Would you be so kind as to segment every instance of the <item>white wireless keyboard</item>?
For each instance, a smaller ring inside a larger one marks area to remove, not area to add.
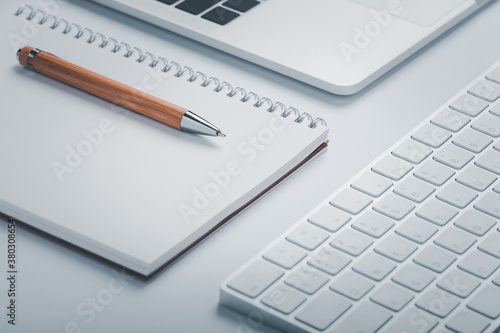
[[[220,303],[287,332],[444,332],[500,332],[500,161],[500,60],[355,177],[229,277],[221,286]]]

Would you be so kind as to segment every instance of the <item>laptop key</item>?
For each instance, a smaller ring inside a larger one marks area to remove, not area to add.
[[[221,1],[222,0],[184,0],[184,1],[177,5],[175,7],[182,10],[192,14],[197,15],[208,9],[217,3]]]
[[[343,275],[336,279],[334,281],[330,286],[331,289],[341,294],[354,300],[358,300],[362,298],[366,293],[374,287],[374,284],[368,279],[354,272],[350,271],[346,271]]]
[[[295,318],[300,321],[304,322],[306,324],[319,330],[324,330],[342,315],[346,311],[350,308],[352,304],[346,298],[331,291],[327,290],[321,293],[298,312]]]
[[[500,315],[500,288],[496,286],[492,285],[487,285],[467,303],[467,307],[484,315],[492,319],[497,319]]]
[[[393,311],[399,311],[409,303],[414,297],[412,293],[405,289],[391,282],[387,282],[373,293],[370,299],[374,302],[387,308]]]
[[[500,152],[490,150],[480,157],[475,163],[478,166],[484,169],[494,173],[498,175],[500,175]]]
[[[489,80],[497,83],[500,84],[500,66],[498,67],[497,67],[486,76],[487,79]]]
[[[463,113],[469,116],[474,117],[481,113],[485,109],[490,105],[483,100],[480,99],[469,94],[464,94],[456,100],[450,104],[450,108]]]
[[[376,332],[392,318],[392,315],[390,311],[372,302],[367,302],[361,304],[347,314],[345,318],[336,326],[332,332]]]
[[[368,253],[352,267],[353,270],[376,281],[380,281],[386,277],[390,272],[396,268],[396,265],[391,261],[377,254],[373,253]]]
[[[412,263],[409,263],[396,272],[392,278],[393,281],[410,289],[419,292],[426,288],[435,278],[435,274],[431,273],[431,272]]]
[[[413,169],[413,166],[409,163],[401,159],[391,155],[384,158],[372,167],[372,170],[377,173],[384,176],[396,181],[400,179],[405,175],[411,170]]]
[[[288,269],[294,266],[306,256],[306,252],[297,246],[289,242],[285,241],[281,241],[275,245],[269,250],[265,253],[263,257],[271,262]]]
[[[461,134],[456,137],[452,142],[454,144],[470,151],[474,153],[479,153],[484,150],[487,146],[494,141],[488,136],[476,130],[470,129],[472,128],[467,128],[461,132]]]
[[[496,221],[492,218],[482,213],[475,210],[467,210],[462,216],[458,218],[454,224],[458,227],[471,233],[477,236],[482,236],[496,224]],[[500,255],[500,246],[499,248],[499,257]],[[500,242],[500,238],[498,241]]]
[[[453,269],[446,274],[437,284],[438,287],[447,291],[453,294],[462,298],[468,297],[480,284],[480,280],[473,276],[469,274],[457,269]]]
[[[473,207],[477,209],[496,218],[500,219],[500,195],[499,195],[492,192],[488,193],[477,202]]]
[[[493,233],[487,237],[479,246],[478,248],[482,251],[496,257],[496,258],[500,259],[500,233]]]
[[[357,214],[362,211],[365,207],[369,205],[372,201],[368,196],[351,188],[347,188],[334,197],[330,202],[331,205],[341,209],[349,213],[353,214]]]
[[[471,234],[454,227],[449,227],[434,240],[435,244],[458,254],[462,254],[472,246],[476,241],[476,237],[472,236]]]
[[[451,134],[449,132],[431,124],[425,124],[410,137],[415,140],[425,144],[433,148],[437,148],[439,147],[450,138],[451,138]]]
[[[409,162],[416,164],[418,164],[424,160],[428,156],[432,153],[432,149],[414,140],[408,139],[391,152],[392,154]]]
[[[346,229],[341,233],[336,236],[330,243],[330,245],[345,252],[354,256],[358,256],[370,246],[373,242],[373,240],[357,231],[352,229]]]
[[[498,117],[488,113],[482,115],[478,120],[471,125],[472,128],[490,136],[496,138],[500,136],[500,117]]]
[[[471,87],[468,91],[470,94],[483,99],[489,102],[493,102],[500,97],[500,85],[490,81],[486,80],[481,80]]]
[[[455,332],[462,332],[467,333],[482,332],[490,325],[488,320],[478,314],[466,309],[457,312],[454,316],[452,316],[445,326]]]
[[[406,310],[400,315],[388,324],[386,332],[393,332],[416,333],[429,333],[438,323],[436,317],[425,311],[416,307],[411,307]]]
[[[308,260],[308,264],[321,270],[331,275],[337,274],[345,267],[351,262],[351,258],[344,254],[332,248],[321,248],[312,258]]]
[[[241,12],[245,12],[260,4],[260,2],[255,0],[231,0],[224,2],[222,5],[238,11]]]
[[[283,275],[283,271],[276,266],[270,263],[260,259],[258,259],[247,267],[230,281],[227,286],[239,292],[252,298],[255,298]]]
[[[352,225],[352,227],[360,231],[373,237],[378,238],[385,234],[389,229],[393,227],[395,223],[390,219],[382,215],[372,211],[368,211],[363,215],[358,218]]]
[[[416,302],[416,306],[433,314],[439,317],[444,318],[454,310],[460,303],[459,299],[455,296],[447,292],[447,291],[436,288],[431,288]]]
[[[307,221],[330,232],[334,232],[338,231],[341,227],[351,220],[351,216],[345,212],[329,205],[324,206],[310,217]]]
[[[475,250],[467,254],[467,255],[458,265],[459,268],[483,279],[488,278],[500,265],[500,261],[491,256]]]
[[[458,208],[464,208],[478,196],[476,192],[473,190],[457,183],[450,183],[439,192],[436,196],[439,199]]]
[[[396,220],[400,220],[403,218],[415,208],[415,205],[411,202],[399,196],[390,193],[380,200],[373,208],[374,210],[391,218]]]
[[[475,166],[472,166],[468,168],[456,178],[456,181],[462,184],[472,188],[478,191],[483,191],[491,185],[497,178],[493,174]]]
[[[304,223],[298,227],[287,236],[286,235],[286,240],[287,240],[308,250],[313,250],[326,240],[329,236],[329,234],[321,229],[312,225],[308,223]]]
[[[351,186],[357,190],[365,193],[373,197],[378,197],[393,185],[393,182],[389,179],[385,177],[375,173],[371,171],[368,171],[356,180]]]
[[[428,239],[438,231],[438,228],[433,225],[432,224],[414,216],[412,216],[405,221],[400,227],[395,230],[396,234],[400,235],[417,243],[421,244],[425,243]]]
[[[470,118],[467,117],[457,112],[447,108],[441,112],[431,120],[431,123],[453,132],[456,132],[463,128],[466,124],[470,122]]]
[[[454,216],[458,214],[457,210],[449,205],[436,200],[430,200],[422,207],[416,212],[416,215],[439,226],[442,226],[449,222]]]
[[[315,292],[328,281],[328,277],[322,273],[307,265],[302,265],[286,278],[285,283],[308,294],[312,294]]]
[[[429,245],[420,252],[413,260],[416,263],[438,273],[443,272],[447,268],[456,260],[456,256],[445,250],[433,245]]]
[[[201,17],[210,21],[216,23],[220,25],[225,25],[233,20],[239,16],[241,15],[237,13],[219,6],[218,6],[209,11],[203,15]]]
[[[443,184],[456,173],[450,168],[440,163],[433,160],[429,160],[419,168],[415,171],[414,176],[415,176],[432,184],[439,186]]]
[[[377,245],[374,249],[374,251],[386,257],[398,262],[402,262],[408,258],[413,252],[417,250],[417,246],[413,243],[397,235],[391,234],[384,238],[382,242]]]
[[[289,287],[284,285],[280,285],[272,289],[265,295],[261,301],[262,303],[279,311],[285,314],[289,314],[307,299],[304,295],[299,292]]]
[[[469,162],[473,159],[474,155],[467,151],[462,148],[450,144],[439,151],[433,158],[433,159],[457,170],[461,169]]]

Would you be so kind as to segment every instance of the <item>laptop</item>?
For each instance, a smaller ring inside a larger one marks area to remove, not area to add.
[[[444,32],[490,1],[484,0],[276,0],[92,0],[257,64],[332,93],[346,95],[358,92]]]

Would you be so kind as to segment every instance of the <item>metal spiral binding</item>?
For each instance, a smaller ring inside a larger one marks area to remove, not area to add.
[[[186,80],[190,82],[203,81],[199,84],[203,87],[215,86],[213,90],[218,93],[227,90],[226,95],[230,97],[241,96],[240,101],[246,103],[251,100],[254,101],[253,106],[259,108],[266,104],[268,112],[273,113],[279,110],[281,116],[286,118],[293,114],[297,123],[301,123],[305,120],[309,121],[308,128],[315,128],[320,124],[326,127],[326,122],[321,118],[314,119],[311,115],[305,112],[301,113],[297,108],[291,107],[286,107],[282,102],[274,102],[270,99],[266,97],[259,97],[255,92],[248,92],[244,89],[240,87],[234,87],[229,83],[225,81],[221,82],[218,78],[212,77],[208,77],[203,73],[186,66],[182,66],[176,62],[168,60],[162,57],[155,57],[151,52],[143,52],[139,47],[131,47],[128,43],[120,42],[113,38],[108,38],[104,35],[87,28],[83,28],[77,24],[71,23],[54,15],[45,13],[43,10],[36,9],[28,5],[23,5],[16,10],[15,16],[19,16],[26,11],[30,13],[24,18],[30,22],[38,17],[41,17],[37,24],[41,26],[52,23],[49,28],[54,30],[61,26],[61,33],[66,34],[74,33],[75,38],[80,39],[87,35],[86,42],[92,44],[99,40],[98,47],[105,48],[111,43],[111,52],[116,53],[123,49],[125,50],[123,57],[130,58],[135,54],[136,61],[141,63],[150,58],[149,66],[154,68],[159,65],[164,67],[160,70],[164,72],[170,72],[173,68],[175,72],[174,76],[180,78],[186,75],[190,75]]]

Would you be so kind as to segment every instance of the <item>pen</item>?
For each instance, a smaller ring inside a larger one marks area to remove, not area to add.
[[[25,46],[17,51],[17,57],[20,64],[30,69],[114,103],[183,131],[198,134],[225,137],[220,129],[191,111],[168,102],[161,99],[78,66],[49,53],[29,46]]]

